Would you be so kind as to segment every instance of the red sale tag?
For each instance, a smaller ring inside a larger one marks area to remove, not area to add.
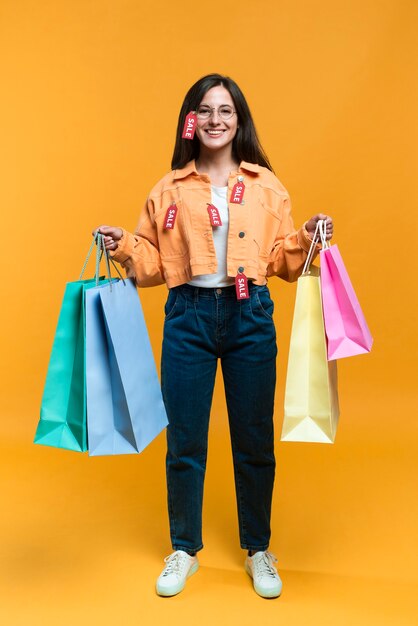
[[[222,226],[222,223],[219,211],[213,204],[208,204],[207,210],[208,210],[210,221],[212,226]]]
[[[175,203],[172,203],[172,204],[168,209],[166,213],[163,229],[173,229],[174,227],[176,217],[178,209]]]
[[[245,189],[245,186],[243,182],[243,177],[239,176],[238,181],[234,186],[232,190],[230,201],[231,203],[235,203],[240,204],[243,202],[243,198]]]
[[[197,123],[197,117],[194,111],[191,111],[186,117],[183,129],[182,138],[192,140],[194,136]]]
[[[242,273],[238,273],[235,279],[235,283],[237,300],[247,299],[250,297],[249,294],[248,281],[246,276]]]

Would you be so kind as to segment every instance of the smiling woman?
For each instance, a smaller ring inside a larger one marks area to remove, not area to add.
[[[238,127],[237,115],[236,115],[232,98],[229,92],[222,86],[217,86],[210,89],[205,95],[204,99],[197,109],[197,125],[196,132],[198,140],[200,143],[200,156],[203,156],[207,150],[216,150],[219,154],[222,149],[229,150],[229,145],[233,140],[236,134]]]
[[[222,365],[232,443],[241,547],[248,550],[244,568],[252,578],[255,591],[264,598],[280,596],[282,584],[275,566],[275,557],[269,552],[271,503],[275,470],[273,418],[277,350],[272,301],[267,286],[267,276],[277,275],[289,281],[296,280],[301,273],[318,219],[327,219],[327,239],[332,235],[332,220],[321,214],[313,217],[299,230],[294,229],[288,193],[276,177],[259,141],[248,105],[239,87],[232,79],[214,73],[198,80],[186,95],[179,116],[172,168],[151,190],[134,235],[121,228],[105,226],[99,228],[112,255],[142,287],[166,283],[169,292],[166,304],[161,371],[162,390],[168,417],[166,462],[170,529],[173,553],[166,558],[166,566],[157,581],[157,594],[173,596],[183,590],[187,578],[198,569],[197,552],[202,549],[202,510],[209,418],[218,359]],[[188,123],[196,132],[183,132]]]
[[[270,163],[259,141],[250,110],[244,95],[238,85],[231,79],[215,73],[202,78],[193,85],[186,95],[180,111],[172,164],[173,169],[182,168],[193,159],[197,159],[204,149],[212,145],[201,144],[205,129],[207,138],[211,129],[213,137],[228,131],[228,139],[224,144],[231,144],[233,160],[235,164],[245,161],[258,164],[272,170]],[[184,121],[189,111],[197,111],[198,127],[193,141],[182,141],[182,130]],[[233,115],[227,117],[222,109],[222,104],[233,110]],[[210,108],[212,115],[208,112]]]

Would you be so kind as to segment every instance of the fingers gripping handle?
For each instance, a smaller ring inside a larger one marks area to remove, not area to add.
[[[109,256],[108,252],[105,247],[104,237],[100,232],[96,231],[85,261],[78,280],[82,280],[82,278],[91,255],[95,244],[96,244],[96,251],[95,274],[94,276],[96,284],[98,287],[100,272],[100,262],[104,253],[106,264],[107,279],[109,280],[110,290],[112,290],[112,282],[110,262],[125,285],[125,282],[118,268],[114,262]]]

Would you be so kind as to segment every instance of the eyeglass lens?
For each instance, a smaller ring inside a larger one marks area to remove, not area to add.
[[[206,105],[198,106],[197,112],[197,116],[202,119],[207,119],[211,116],[213,111],[217,109],[212,108]],[[231,106],[227,105],[221,105],[217,110],[219,115],[223,119],[229,119],[233,115],[235,111]]]

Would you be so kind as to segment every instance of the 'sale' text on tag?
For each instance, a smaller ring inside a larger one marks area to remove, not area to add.
[[[222,226],[222,223],[219,211],[213,204],[208,204],[207,208],[210,220],[212,226]]]
[[[234,186],[232,190],[230,201],[232,203],[242,204],[245,188],[245,186],[243,182],[237,182]]]
[[[186,117],[184,125],[182,134],[182,138],[193,140],[195,132],[197,123],[197,118],[196,114],[191,110]]]
[[[174,227],[178,209],[175,203],[173,203],[168,209],[166,213],[164,224],[163,228],[167,230],[168,229],[173,229]]]
[[[235,283],[237,300],[247,299],[249,298],[249,294],[248,281],[246,276],[242,273],[238,273],[235,278]]]

